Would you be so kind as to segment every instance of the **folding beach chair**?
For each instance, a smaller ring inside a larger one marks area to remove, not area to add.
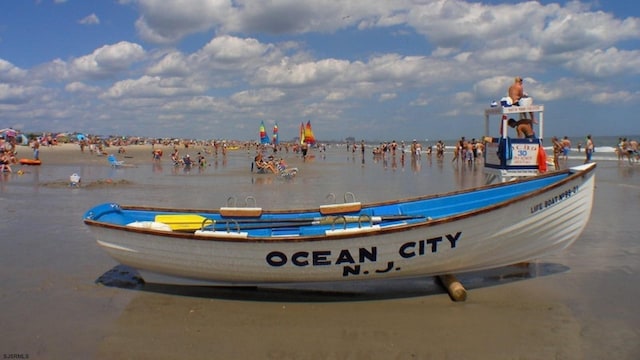
[[[110,154],[107,159],[112,167],[118,167],[123,165],[124,163],[124,161],[118,161],[115,156],[116,155]]]

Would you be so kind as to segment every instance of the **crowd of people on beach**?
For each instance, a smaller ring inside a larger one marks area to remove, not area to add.
[[[403,141],[399,142],[395,140],[382,142],[377,146],[370,146],[374,161],[387,165],[387,160],[391,160],[391,167],[394,168],[397,166],[396,160],[400,159],[400,163],[404,168],[405,157],[409,156],[412,162],[412,166],[417,167],[423,156],[430,160],[435,156],[435,160],[442,161],[448,148],[442,140],[437,140],[435,143],[424,146],[417,139],[413,139],[409,145]],[[483,159],[483,154],[485,147],[484,143],[475,139],[468,140],[463,136],[451,147],[453,155],[451,163],[459,164],[462,162],[472,166]],[[366,153],[365,148],[368,146],[363,139],[360,143],[354,142],[346,142],[346,149],[354,155],[360,151],[362,158],[363,165]]]
[[[16,155],[17,153],[16,149],[17,141],[15,135],[13,136],[5,136],[4,138],[0,138],[0,172],[11,172],[13,171],[11,167],[12,164],[17,164],[18,162]]]
[[[634,162],[640,162],[640,154],[637,140],[629,140],[625,137],[620,137],[615,150],[619,161],[622,160],[626,157],[630,165]]]

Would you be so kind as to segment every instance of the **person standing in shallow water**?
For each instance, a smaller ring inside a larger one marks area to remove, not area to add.
[[[559,139],[555,136],[552,137],[553,153],[553,158],[554,166],[555,170],[560,170],[559,159],[560,155],[563,153],[564,147],[562,142],[558,140]]]
[[[40,146],[38,138],[34,139],[32,144],[33,152],[33,156],[35,160],[39,160],[39,148]]]
[[[585,147],[585,152],[586,156],[585,163],[588,163],[592,161],[592,154],[594,151],[595,146],[591,137],[591,135],[587,135]]]

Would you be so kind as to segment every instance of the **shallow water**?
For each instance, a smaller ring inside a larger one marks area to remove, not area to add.
[[[466,303],[453,303],[432,278],[305,292],[278,290],[199,288],[102,286],[95,281],[111,271],[124,270],[100,250],[82,222],[84,211],[101,202],[201,208],[225,207],[230,196],[241,202],[249,196],[255,197],[258,206],[294,208],[331,202],[326,196],[332,192],[341,203],[345,193],[352,192],[358,201],[372,201],[455,190],[483,184],[481,167],[452,166],[450,158],[440,161],[424,157],[418,162],[395,160],[375,161],[368,155],[365,160],[339,149],[331,149],[325,154],[315,152],[315,159],[304,162],[291,154],[285,159],[300,170],[298,176],[290,180],[250,172],[250,159],[246,153],[231,152],[225,161],[210,159],[211,166],[186,172],[163,163],[116,169],[103,165],[47,166],[28,168],[27,173],[4,176],[0,181],[0,242],[2,327],[0,331],[0,351],[4,354],[28,354],[31,359],[48,358],[357,358],[564,358],[568,359],[637,358],[640,321],[636,300],[640,294],[640,247],[636,241],[640,208],[640,166],[609,160],[598,163],[596,199],[591,220],[581,238],[569,249],[537,261],[523,269],[518,267],[460,276],[470,290]],[[67,180],[73,172],[82,176],[82,188],[70,188]],[[570,163],[579,164],[581,159],[570,159]]]

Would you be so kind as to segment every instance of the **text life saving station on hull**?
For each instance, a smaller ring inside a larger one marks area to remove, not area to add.
[[[506,181],[527,176],[535,176],[546,170],[546,156],[542,147],[544,118],[543,113],[544,105],[530,105],[526,106],[499,106],[487,108],[484,112],[485,120],[486,147],[484,152],[485,162],[486,183],[494,182],[495,180]],[[538,124],[534,124],[535,138],[529,139],[512,138],[508,136],[508,119],[513,117],[516,121],[522,118],[530,118],[532,112]],[[491,133],[490,120],[497,117],[499,121],[494,121],[492,125],[494,133]]]

